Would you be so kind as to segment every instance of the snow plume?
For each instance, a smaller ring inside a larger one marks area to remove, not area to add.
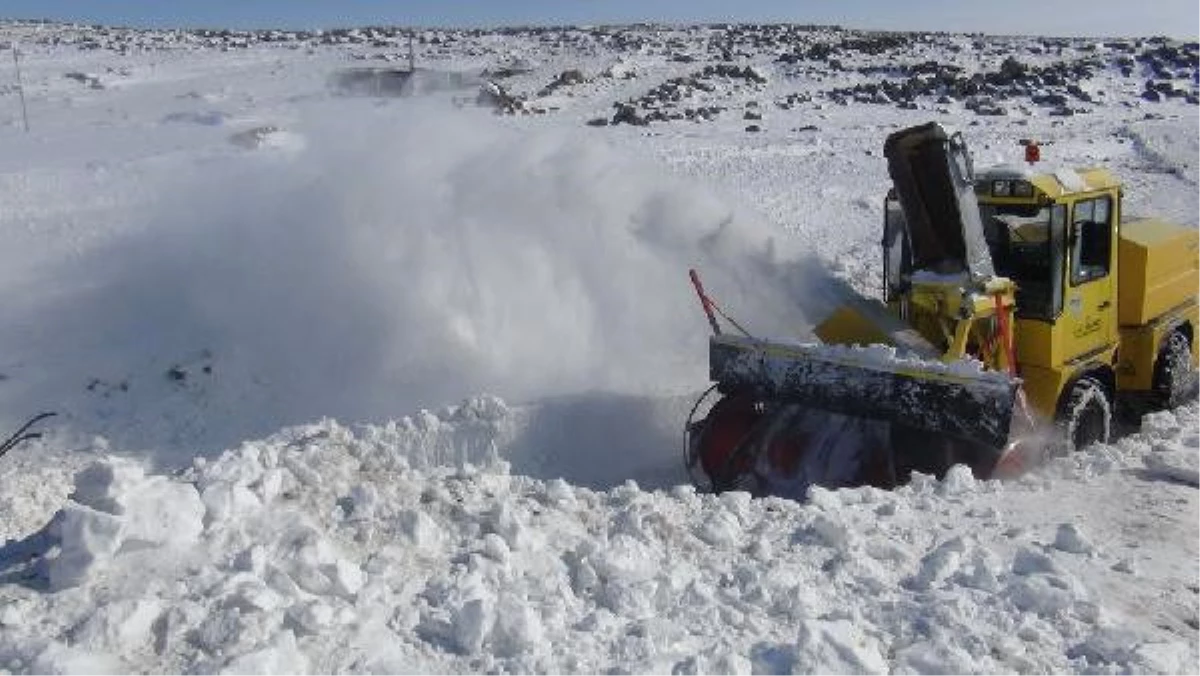
[[[165,180],[161,198],[121,242],[86,255],[57,276],[77,275],[83,289],[37,310],[37,331],[26,331],[25,363],[46,368],[20,402],[69,407],[121,443],[215,447],[286,425],[332,415],[348,421],[386,419],[486,391],[513,401],[592,391],[644,394],[697,389],[705,385],[708,329],[686,274],[697,267],[713,295],[750,330],[765,335],[803,335],[804,317],[798,284],[812,285],[814,265],[797,262],[774,231],[713,197],[580,132],[519,132],[490,115],[416,105],[312,116],[295,129],[306,141],[303,150],[209,157]]]

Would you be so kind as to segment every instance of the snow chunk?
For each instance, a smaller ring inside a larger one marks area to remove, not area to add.
[[[1169,448],[1143,457],[1143,462],[1151,474],[1190,485],[1200,487],[1200,455],[1195,450]]]
[[[287,613],[288,617],[307,633],[314,635],[320,635],[334,625],[334,609],[328,604],[319,600],[314,600],[294,606]]]
[[[818,513],[813,519],[807,528],[800,532],[805,535],[814,536],[820,542],[827,546],[840,551],[847,549],[854,541],[854,536],[850,529],[843,523],[838,522],[826,515]]]
[[[32,661],[30,673],[51,674],[109,674],[122,673],[128,670],[117,658],[104,652],[87,649],[81,649],[56,642],[52,642]]]
[[[500,502],[488,513],[486,521],[489,529],[503,538],[511,550],[518,550],[527,536],[526,528],[516,512],[508,502]]]
[[[346,511],[346,516],[356,520],[373,518],[380,502],[377,490],[371,484],[357,484],[351,488],[344,500]]]
[[[1067,552],[1079,554],[1089,554],[1096,550],[1094,546],[1077,525],[1069,523],[1063,523],[1058,526],[1055,539],[1053,545],[1056,549]]]
[[[483,537],[483,551],[484,555],[502,565],[507,565],[511,553],[507,543],[498,535],[494,533],[489,533]]]
[[[365,584],[366,577],[359,565],[340,559],[325,569],[333,584],[333,591],[341,596],[355,597]]]
[[[152,626],[165,609],[163,603],[155,599],[137,599],[135,600],[119,600],[102,606],[73,631],[73,646],[103,651],[105,646],[119,646],[125,651],[149,649],[153,639]]]
[[[888,673],[889,668],[877,640],[865,634],[856,624],[846,620],[827,621],[809,620],[801,625],[795,673],[836,673],[881,674]]]
[[[910,579],[909,585],[916,589],[926,590],[931,588],[935,583],[945,579],[957,570],[962,554],[965,550],[965,545],[962,537],[955,537],[944,542],[920,560],[922,565],[916,576]]]
[[[1028,575],[1038,573],[1060,573],[1058,566],[1051,557],[1046,554],[1024,546],[1015,554],[1012,564],[1012,571],[1018,575]]]
[[[433,551],[440,547],[443,539],[443,533],[434,520],[423,511],[415,510],[406,510],[399,515],[398,519],[400,531],[405,536],[419,549],[425,551]]]
[[[494,645],[494,652],[501,657],[515,657],[538,651],[544,644],[544,633],[540,617],[529,605],[514,597],[502,598],[495,621],[492,640]]]
[[[1082,191],[1087,189],[1087,182],[1073,169],[1064,167],[1060,167],[1055,169],[1053,173],[1056,179],[1069,191]]]
[[[959,496],[975,492],[978,484],[970,467],[962,464],[956,464],[948,470],[938,488],[938,494],[945,496]]]
[[[696,533],[699,538],[711,545],[729,548],[736,546],[743,536],[743,529],[737,519],[727,512],[722,511],[710,519],[704,521],[698,528]]]
[[[1078,599],[1076,592],[1066,580],[1057,576],[1038,575],[1015,578],[1006,589],[1005,593],[1017,608],[1044,616],[1056,615],[1071,608]]]
[[[565,481],[560,478],[554,478],[545,485],[546,496],[552,503],[564,508],[574,506],[576,502],[574,489]]]
[[[104,568],[126,546],[133,548],[156,547],[181,548],[195,544],[203,529],[204,508],[194,487],[159,476],[147,478],[139,466],[125,459],[107,458],[91,465],[77,474],[73,498],[54,518],[48,532],[60,546],[59,552],[48,560],[47,571],[51,588],[57,590],[81,584],[94,572]]]
[[[996,592],[1000,587],[1001,563],[999,557],[988,550],[980,548],[976,548],[966,557],[966,561],[953,576],[953,581],[963,586],[989,592]]]
[[[1150,673],[1189,673],[1195,669],[1195,663],[1192,658],[1187,643],[1174,642],[1149,642],[1139,645],[1134,651],[1135,659],[1143,664]]]
[[[220,482],[207,487],[201,495],[206,511],[207,520],[209,524],[238,520],[262,506],[256,494],[244,485]]]
[[[205,508],[194,486],[173,481],[164,477],[153,477],[130,491],[122,500],[125,504],[124,523],[124,542],[167,547],[184,547],[192,545],[199,539],[204,527]]]
[[[590,558],[597,573],[607,581],[640,582],[653,579],[658,571],[658,557],[646,546],[632,537],[621,534],[612,538],[605,549]]]
[[[1123,662],[1127,660],[1134,646],[1138,644],[1140,640],[1137,634],[1127,629],[1112,627],[1099,629],[1092,634],[1083,642],[1072,647],[1067,651],[1067,655],[1072,658],[1083,657],[1094,663],[1115,662]]]
[[[308,662],[303,653],[299,651],[294,633],[290,630],[282,630],[269,645],[234,659],[221,670],[224,674],[287,674],[306,673],[309,668]]]
[[[107,565],[121,544],[121,534],[122,523],[119,517],[81,505],[69,504],[56,515],[50,533],[60,541],[61,549],[58,556],[49,560],[48,571],[50,590],[57,591],[81,584],[95,571]]]
[[[77,503],[99,511],[114,514],[121,514],[124,510],[122,499],[132,488],[144,480],[145,476],[141,466],[123,458],[109,457],[93,463],[76,474],[74,489],[70,496]]]
[[[475,654],[480,651],[496,620],[496,616],[492,600],[488,598],[476,598],[467,601],[454,612],[453,619],[453,639],[460,650],[467,654]]]

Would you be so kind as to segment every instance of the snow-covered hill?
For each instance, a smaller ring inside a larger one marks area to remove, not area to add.
[[[896,491],[818,491],[809,504],[694,494],[679,461],[682,419],[706,382],[705,324],[685,275],[694,266],[723,305],[757,333],[803,336],[847,287],[877,295],[883,137],[902,125],[936,119],[962,128],[980,165],[1018,159],[1020,137],[1042,140],[1047,163],[1110,165],[1126,182],[1126,209],[1197,225],[1197,46],[1166,41],[874,34],[820,27],[739,26],[423,31],[414,39],[418,72],[393,89],[407,49],[403,31],[368,29],[312,33],[134,30],[0,23],[0,42],[18,42],[30,127],[25,133],[15,80],[0,80],[0,433],[40,410],[59,411],[45,437],[0,459],[0,669],[11,671],[545,671],[568,672],[997,671],[1182,672],[1196,669],[1200,642],[1196,404],[1152,416],[1139,432],[1008,483],[980,483],[959,471]]]

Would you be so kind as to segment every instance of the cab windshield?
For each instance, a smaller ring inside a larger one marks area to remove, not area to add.
[[[1006,205],[980,204],[980,212],[986,239],[997,273],[1013,280],[1017,286],[1017,315],[1026,318],[1052,320],[1060,313],[1062,304],[1062,245],[1065,228],[1065,208],[1061,205]]]

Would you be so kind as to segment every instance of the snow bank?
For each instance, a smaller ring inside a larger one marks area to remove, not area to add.
[[[406,443],[402,425],[353,432],[332,422],[289,429],[196,464],[179,478],[148,476],[127,460],[105,458],[76,475],[74,497],[44,532],[5,547],[0,560],[19,571],[22,587],[8,587],[0,645],[12,668],[49,671],[114,670],[263,672],[422,671],[757,673],[1181,671],[1197,660],[1195,640],[1126,620],[1124,583],[1136,590],[1155,581],[1122,571],[1120,543],[1092,538],[1089,517],[1072,517],[1068,497],[1101,490],[1155,445],[1183,449],[1194,443],[1195,404],[1168,417],[1159,416],[1123,447],[1095,447],[1087,454],[1128,458],[1084,480],[1038,474],[1014,483],[978,482],[961,466],[939,481],[921,476],[899,491],[813,489],[809,505],[730,493],[700,496],[687,486],[649,494],[632,483],[603,492],[514,475],[495,457],[457,468],[428,466],[419,445]],[[446,450],[465,453],[478,433],[479,418],[439,421],[445,440],[464,430]],[[1056,508],[1062,520],[1046,530],[1046,512]],[[16,566],[13,553],[23,547],[29,561]]]

